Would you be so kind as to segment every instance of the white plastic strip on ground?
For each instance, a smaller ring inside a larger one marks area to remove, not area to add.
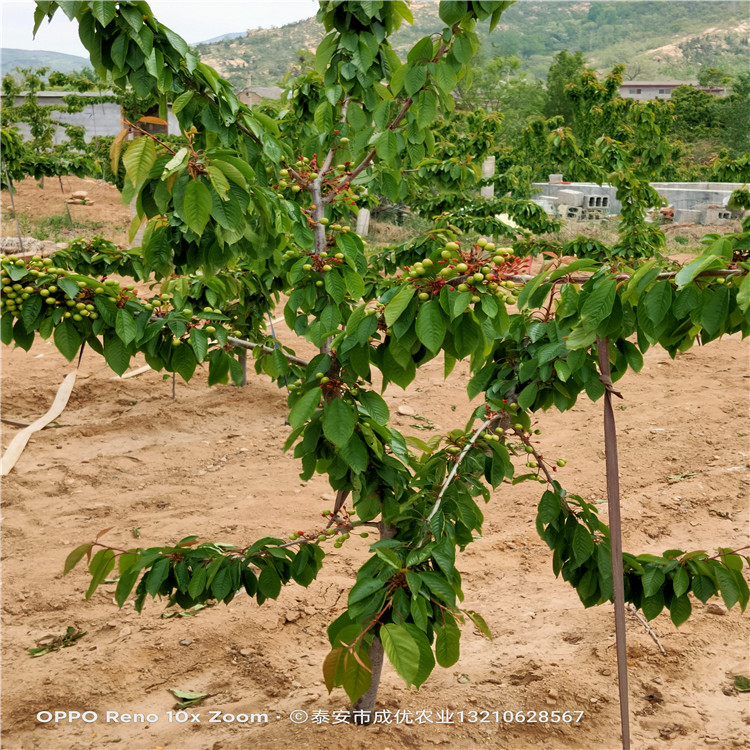
[[[121,376],[117,376],[110,378],[113,380],[118,380],[125,379],[139,375],[151,370],[151,367],[148,365],[144,365],[134,370],[125,373]]]
[[[10,473],[26,446],[31,436],[54,420],[63,412],[71,394],[76,380],[77,370],[66,375],[57,392],[50,408],[44,415],[19,432],[13,439],[0,460],[0,475],[5,476]]]

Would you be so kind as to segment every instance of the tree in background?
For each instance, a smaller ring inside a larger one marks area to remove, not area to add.
[[[721,99],[718,104],[718,118],[724,129],[723,141],[727,146],[730,156],[738,158],[750,151],[750,129],[748,125],[750,121],[750,73],[745,73],[737,76],[732,83],[732,94],[728,97]]]
[[[573,126],[573,106],[565,90],[566,86],[574,82],[579,75],[586,69],[585,60],[583,54],[580,50],[570,55],[567,49],[558,53],[549,69],[547,77],[547,100],[544,107],[543,114],[548,117],[562,116],[566,125]]]
[[[527,71],[523,70],[520,58],[512,57],[495,57],[472,66],[472,79],[470,85],[460,82],[456,90],[458,108],[471,111],[481,108],[488,111],[502,113],[504,122],[501,138],[506,144],[516,138],[525,125],[528,117],[541,115],[545,101],[545,95],[541,82],[531,80]]]

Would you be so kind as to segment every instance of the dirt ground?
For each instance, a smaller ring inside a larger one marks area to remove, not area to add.
[[[438,668],[419,691],[406,688],[389,665],[384,672],[378,708],[392,712],[391,722],[362,729],[334,722],[348,703],[341,689],[328,696],[320,669],[328,649],[325,628],[342,610],[355,571],[368,554],[366,541],[353,537],[341,550],[330,549],[322,574],[307,590],[290,583],[277,601],[260,606],[240,595],[228,606],[207,607],[193,616],[163,618],[163,605],[149,599],[142,615],[113,603],[114,584],[104,584],[87,603],[83,597],[88,580],[82,568],[62,578],[66,554],[107,527],[109,544],[125,547],[172,543],[193,532],[212,540],[244,544],[262,536],[319,527],[320,511],[331,506],[332,492],[322,477],[301,483],[298,462],[281,449],[287,435],[285,393],[256,375],[247,387],[207,386],[205,372],[175,388],[152,370],[132,379],[117,379],[97,354],[86,352],[69,405],[55,424],[36,434],[4,483],[2,519],[2,748],[9,750],[167,750],[228,750],[297,748],[375,750],[427,747],[606,750],[620,748],[612,605],[584,610],[574,590],[552,574],[550,550],[537,538],[533,523],[539,490],[532,486],[501,487],[486,507],[484,535],[457,559],[464,579],[465,607],[482,613],[495,637],[485,641],[470,624],[463,628],[461,660],[449,670]],[[619,382],[624,398],[617,408],[626,550],[635,553],[748,545],[748,414],[749,360],[747,343],[733,336],[671,359],[658,349],[646,353],[644,370]],[[628,655],[633,749],[643,750],[750,747],[748,696],[733,689],[734,675],[750,676],[748,617],[714,600],[706,606],[694,600],[692,618],[677,630],[664,613],[651,623],[666,652],[665,657],[637,619],[628,613]],[[571,412],[540,415],[541,447],[550,456],[569,459],[559,475],[567,489],[599,501],[606,521],[601,405],[582,401]],[[74,369],[49,342],[37,341],[29,353],[4,348],[2,367],[3,450],[22,423],[31,422],[47,410],[64,375]],[[465,398],[466,370],[457,368],[446,383],[438,360],[423,368],[418,385],[386,392],[391,407],[410,406],[415,415],[394,418],[399,430],[419,436],[462,426],[474,405]],[[75,645],[34,659],[26,652],[45,636],[63,634],[69,625],[87,632]],[[576,724],[520,723],[514,717],[544,711],[584,712]],[[202,704],[176,715],[170,688],[210,694]],[[94,721],[42,722],[46,711],[96,712]],[[438,723],[440,710],[453,712],[453,724]],[[308,713],[305,724],[290,721],[294,710]]]
[[[17,183],[12,205],[8,192],[2,191],[2,237],[17,237],[17,227],[12,214],[13,203],[20,221],[22,237],[28,234],[55,241],[57,233],[61,241],[72,239],[82,234],[89,236],[100,234],[118,244],[126,244],[131,217],[129,206],[121,202],[119,194],[114,186],[102,180],[66,176],[61,179],[62,190],[57,178],[46,178],[43,189],[32,177]],[[68,204],[71,218],[75,225],[72,229],[68,227],[65,199],[78,191],[87,191],[87,205]],[[42,220],[51,217],[65,217],[54,229],[44,225]],[[38,233],[43,228],[47,228],[41,237]]]

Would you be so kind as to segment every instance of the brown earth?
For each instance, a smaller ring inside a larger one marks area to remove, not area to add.
[[[325,628],[342,610],[355,570],[368,555],[366,541],[354,537],[340,550],[330,549],[321,575],[307,590],[290,583],[278,600],[259,607],[245,597],[183,617],[162,618],[161,604],[149,600],[141,616],[128,603],[120,612],[112,601],[114,585],[104,584],[87,603],[83,596],[87,582],[83,567],[62,578],[65,555],[109,526],[106,538],[112,546],[158,546],[197,532],[207,539],[244,544],[262,536],[320,527],[320,511],[330,506],[331,490],[321,477],[302,484],[297,461],[281,450],[287,435],[285,393],[256,375],[247,387],[207,387],[205,372],[175,388],[152,370],[132,379],[116,379],[99,356],[86,352],[69,405],[55,423],[34,436],[5,484],[2,537],[2,748],[17,750],[149,749],[220,750],[302,748],[380,750],[424,747],[608,750],[620,747],[612,605],[584,610],[574,590],[553,576],[549,551],[536,535],[533,520],[540,490],[532,486],[501,487],[486,507],[484,535],[457,559],[466,591],[465,607],[482,613],[495,637],[487,642],[469,624],[463,628],[461,660],[451,669],[437,669],[421,690],[407,689],[387,665],[380,693],[381,710],[422,713],[422,723],[394,722],[363,729],[332,722],[347,700],[340,689],[328,696],[320,668],[328,650]],[[671,359],[659,349],[647,352],[642,373],[628,375],[618,384],[624,396],[616,411],[620,440],[625,549],[635,553],[748,545],[748,347],[732,336]],[[747,616],[714,600],[706,606],[694,600],[692,618],[677,630],[664,613],[651,623],[667,654],[665,658],[636,617],[628,613],[628,656],[633,747],[643,750],[750,747],[748,696],[733,689],[734,675],[749,676]],[[567,488],[595,501],[605,497],[601,405],[582,401],[571,412],[540,414],[540,448],[550,456],[570,459],[559,478]],[[2,376],[3,449],[21,424],[31,422],[47,410],[65,373],[74,370],[49,342],[37,341],[30,352],[4,349]],[[390,407],[411,406],[415,415],[394,417],[399,430],[419,436],[463,426],[472,408],[465,396],[466,369],[459,369],[444,383],[440,361],[421,369],[419,385],[387,392]],[[70,624],[87,632],[75,645],[32,660],[26,650],[48,634],[61,635]],[[187,713],[199,715],[200,723],[168,721],[175,701],[168,688],[206,693],[211,696]],[[96,711],[95,722],[40,723],[38,711]],[[519,723],[542,711],[584,712],[577,724]],[[225,714],[268,714],[268,722],[210,722],[213,710]],[[148,723],[116,723],[107,713],[156,714]],[[310,720],[297,726],[288,718],[293,710],[306,710]],[[440,709],[454,712],[454,725],[436,723]]]
[[[118,191],[113,185],[102,180],[66,176],[61,179],[62,190],[57,178],[46,178],[43,189],[40,183],[30,177],[16,184],[12,203],[7,191],[2,192],[2,237],[17,237],[17,227],[12,214],[13,203],[20,220],[22,236],[27,234],[44,239],[55,239],[54,234],[38,235],[39,226],[34,227],[41,219],[58,216],[65,218],[56,229],[59,233],[61,241],[72,239],[82,234],[92,236],[96,234],[103,235],[117,244],[126,244],[131,217],[129,205],[121,203]],[[77,191],[87,191],[87,205],[67,204],[72,221],[78,226],[68,229],[65,200]]]

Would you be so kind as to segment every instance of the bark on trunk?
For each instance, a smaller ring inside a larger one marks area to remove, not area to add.
[[[351,713],[353,724],[368,725],[372,723],[384,658],[384,651],[381,641],[376,637],[371,644],[368,654],[372,671],[371,684],[367,692],[356,701],[352,707]],[[394,537],[396,532],[395,528],[386,525],[380,521],[379,525],[380,539],[390,539]]]

